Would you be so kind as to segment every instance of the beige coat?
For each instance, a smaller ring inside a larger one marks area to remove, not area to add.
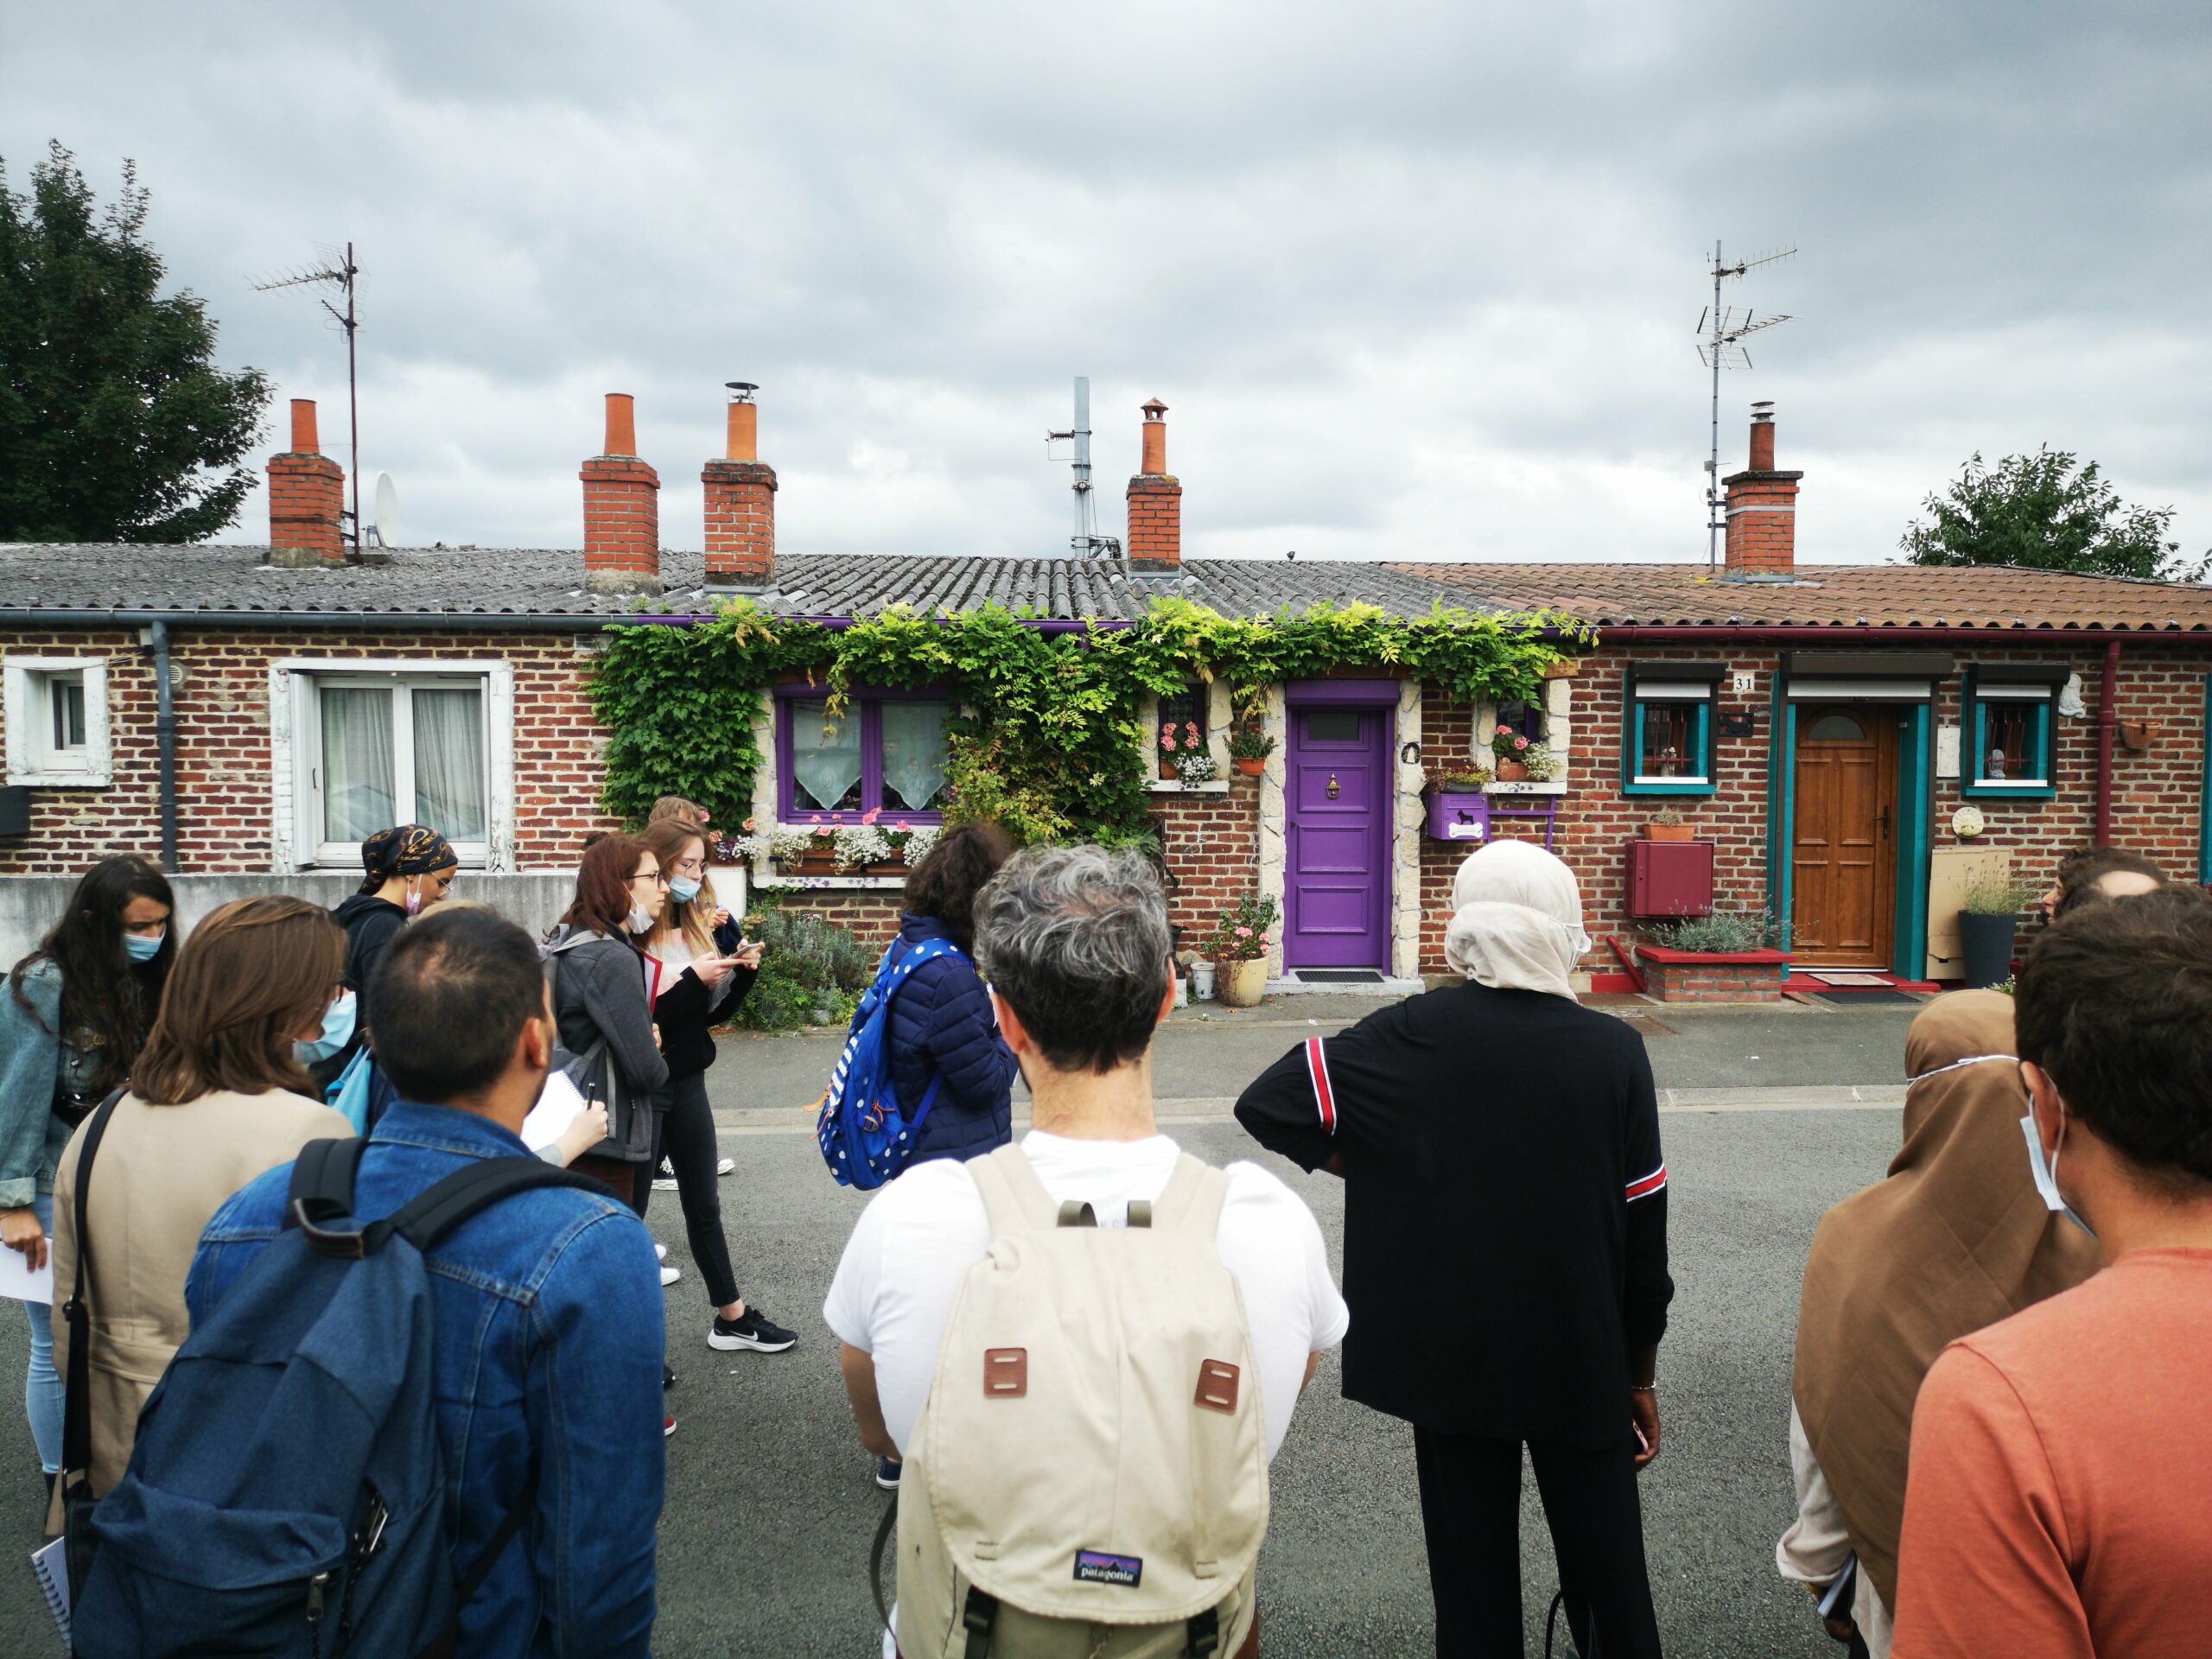
[[[217,1091],[181,1105],[150,1105],[129,1094],[118,1103],[93,1164],[89,1198],[92,1251],[87,1294],[92,1333],[90,1368],[92,1491],[104,1495],[121,1478],[130,1459],[139,1411],[188,1332],[183,1287],[199,1238],[218,1207],[265,1170],[293,1160],[307,1141],[352,1135],[350,1122],[336,1111],[287,1090],[251,1096]],[[73,1282],[79,1230],[73,1180],[84,1131],[79,1128],[60,1160],[55,1183],[53,1249],[57,1299],[54,1327],[55,1372],[67,1376],[68,1333],[60,1311]]]

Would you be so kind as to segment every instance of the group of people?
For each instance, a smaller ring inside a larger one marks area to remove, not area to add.
[[[1657,1357],[1673,1294],[1657,1099],[1640,1036],[1575,998],[1571,975],[1589,945],[1573,873],[1534,845],[1500,841],[1459,869],[1445,950],[1460,982],[1297,1044],[1243,1091],[1235,1116],[1258,1146],[1346,1183],[1343,1291],[1306,1205],[1259,1162],[1207,1169],[1158,1128],[1151,1043],[1174,997],[1172,937],[1156,870],[1136,853],[1013,846],[989,825],[949,830],[911,874],[887,973],[893,1094],[927,1104],[906,1164],[865,1207],[823,1306],[859,1436],[896,1503],[898,1592],[884,1653],[1014,1656],[1073,1623],[1096,1631],[1095,1651],[1256,1655],[1266,1471],[1322,1353],[1342,1342],[1344,1395],[1410,1426],[1441,1656],[1521,1652],[1520,1470],[1533,1464],[1576,1650],[1612,1658],[1660,1652],[1636,1482],[1662,1446]],[[705,1083],[714,1039],[761,963],[710,887],[703,811],[671,798],[639,835],[594,837],[561,922],[545,940],[449,892],[458,863],[434,830],[399,825],[365,844],[363,890],[333,913],[282,895],[226,904],[179,940],[168,883],[141,859],[105,860],[0,994],[0,1243],[55,1267],[58,1300],[86,1262],[92,1395],[90,1493],[132,1478],[138,1414],[171,1362],[303,1211],[289,1202],[303,1147],[360,1133],[352,1220],[371,1225],[460,1170],[533,1151],[598,1183],[534,1187],[461,1223],[431,1249],[435,1389],[463,1654],[648,1653],[666,1435],[666,1265],[641,1222],[660,1168],[671,1172],[717,1349],[783,1353],[798,1340],[741,1294],[719,1207],[720,1154]],[[1904,1144],[1886,1178],[1824,1217],[1807,1266],[1788,1427],[1800,1513],[1777,1552],[1837,1637],[1875,1654],[2186,1652],[2198,1618],[2188,1592],[2212,1548],[2187,1421],[2212,1304],[2212,901],[2132,855],[2096,849],[2063,865],[2016,991],[1940,997],[1912,1025]],[[63,1473],[67,1332],[33,1301],[28,1415],[49,1486]],[[524,1126],[557,1072],[589,1103],[541,1146]],[[1014,1077],[1027,1084],[1033,1128],[1012,1137]]]

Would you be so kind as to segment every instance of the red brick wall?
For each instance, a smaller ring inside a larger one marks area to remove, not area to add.
[[[512,733],[517,868],[547,868],[573,863],[588,830],[617,827],[599,808],[603,741],[583,689],[593,656],[576,650],[572,634],[361,633],[311,631],[205,633],[185,627],[172,633],[171,658],[183,677],[175,691],[179,865],[185,873],[251,873],[271,868],[271,765],[268,704],[270,664],[283,658],[507,661],[512,667],[516,705]],[[30,836],[0,840],[0,874],[76,874],[98,857],[130,850],[153,855],[160,846],[155,681],[151,658],[132,632],[0,631],[0,652],[107,658],[113,781],[108,789],[35,789]]]
[[[1665,963],[1646,959],[1640,962],[1648,993],[1662,1001],[1720,1003],[1769,1002],[1781,1000],[1784,963],[1764,964],[1709,962]]]
[[[1258,804],[1261,780],[1231,773],[1227,793],[1165,793],[1154,798],[1154,817],[1162,823],[1164,855],[1175,883],[1169,895],[1171,924],[1182,928],[1181,948],[1202,951],[1201,940],[1217,927],[1221,912],[1237,899],[1256,892],[1258,882]]]
[[[756,902],[771,902],[785,910],[808,910],[855,934],[865,944],[880,950],[897,932],[902,898],[897,891],[825,891],[795,889],[766,889],[755,892]]]
[[[1126,555],[1132,565],[1141,569],[1174,569],[1180,563],[1180,484],[1174,477],[1141,474],[1130,479],[1127,497]]]

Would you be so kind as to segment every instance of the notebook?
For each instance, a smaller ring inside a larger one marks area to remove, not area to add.
[[[71,1637],[71,1608],[64,1540],[57,1537],[30,1554],[30,1563],[60,1632],[66,1650],[69,1646]]]

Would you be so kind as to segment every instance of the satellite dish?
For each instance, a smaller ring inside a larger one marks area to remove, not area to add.
[[[380,474],[375,490],[375,503],[372,527],[379,546],[388,548],[397,545],[398,541],[398,498],[395,485],[389,473]]]

